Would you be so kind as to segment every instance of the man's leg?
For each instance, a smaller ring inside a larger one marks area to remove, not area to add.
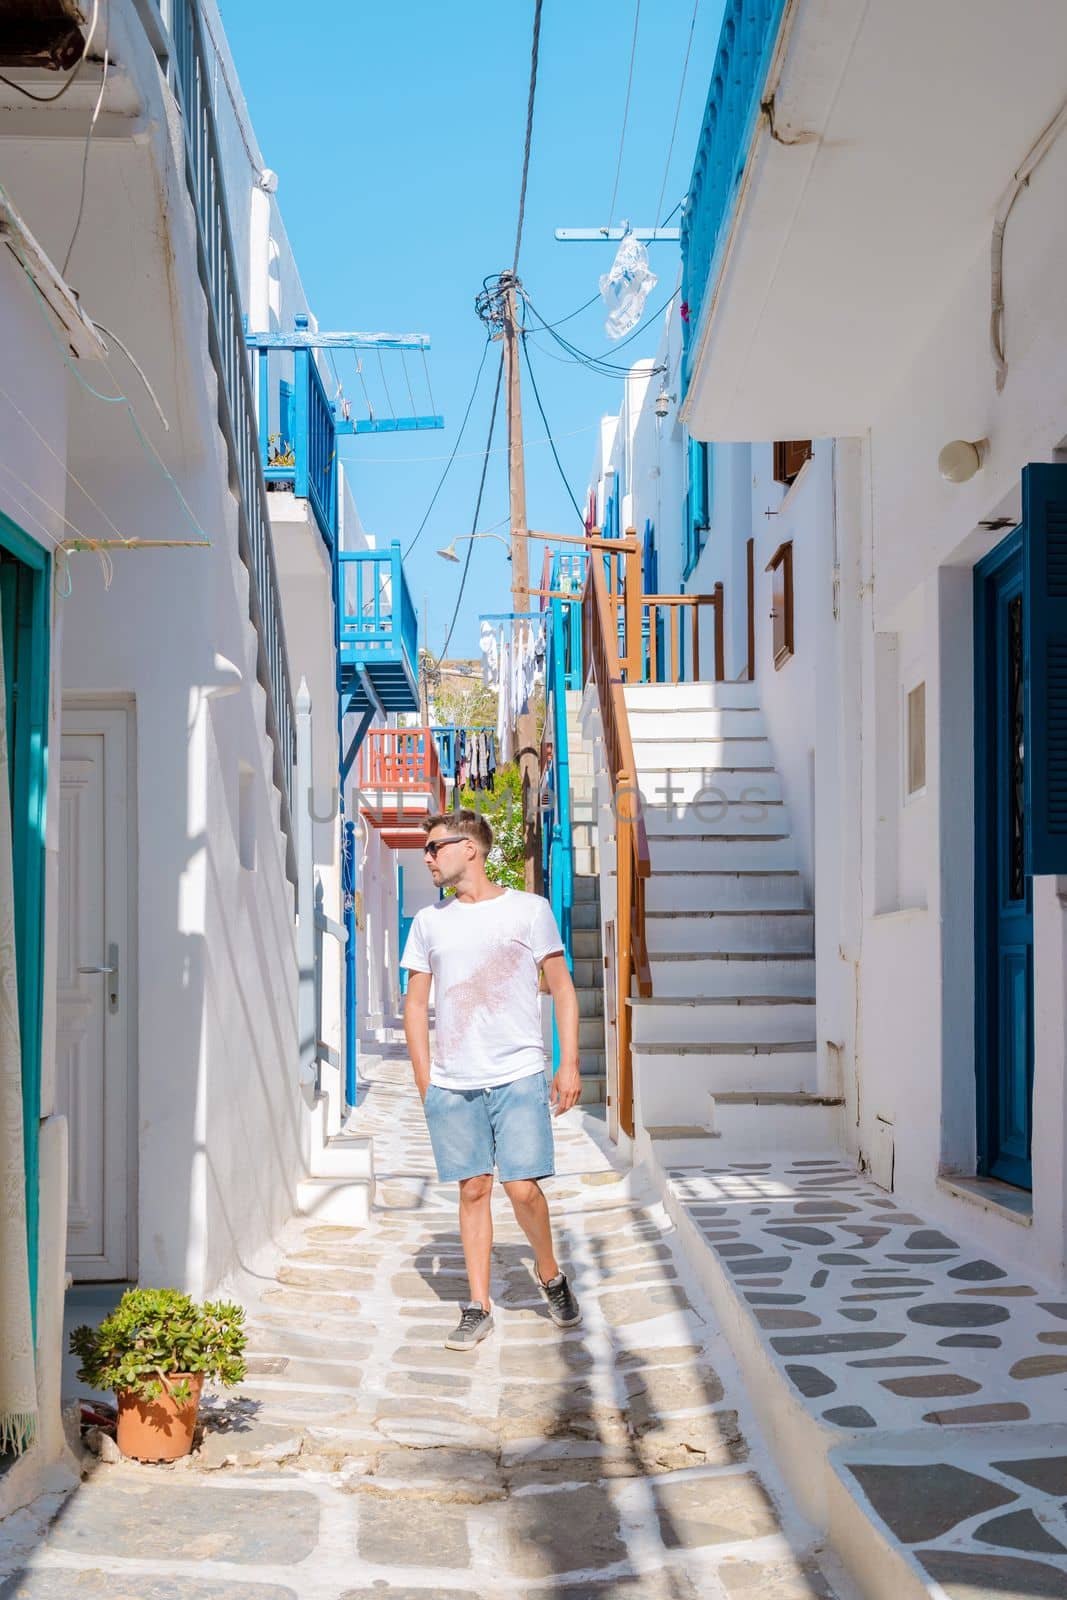
[[[537,1181],[532,1179],[505,1182],[504,1186],[519,1224],[533,1248],[536,1268],[542,1283],[547,1283],[558,1275],[560,1270],[554,1252],[551,1221],[547,1200]]]
[[[493,1235],[491,1205],[493,1178],[490,1173],[460,1180],[460,1231],[469,1281],[471,1302],[479,1301],[487,1312],[490,1307],[490,1266]]]

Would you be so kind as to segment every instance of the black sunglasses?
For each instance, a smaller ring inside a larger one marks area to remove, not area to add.
[[[424,846],[423,854],[428,855],[434,860],[436,860],[440,849],[446,845],[456,842],[460,842],[467,836],[450,836],[445,838],[433,841],[428,841]]]

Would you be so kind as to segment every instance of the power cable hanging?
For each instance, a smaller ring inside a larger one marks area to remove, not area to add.
[[[79,204],[74,226],[61,269],[62,276],[66,278],[70,262],[81,227],[86,201],[88,168],[92,142],[107,86],[110,62],[110,11],[105,31],[103,65],[100,88],[93,108],[85,138],[81,171]]]
[[[538,67],[540,34],[543,0],[535,0],[535,7],[531,53],[531,62],[523,161],[516,236],[512,272],[517,276],[522,240],[532,136],[532,131]]]
[[[521,330],[522,349],[536,404],[547,435],[558,472],[581,525],[584,531],[585,525],[585,517],[572,491],[560,459],[542,401],[533,368],[530,360],[525,328]]]
[[[678,127],[700,1],[694,0],[693,9],[677,99],[670,141],[664,169],[660,193],[653,214],[653,220],[656,226],[665,226],[665,223],[656,223],[664,200]]]
[[[487,441],[484,453],[482,469],[471,527],[472,535],[477,530],[494,435],[504,369],[504,352],[502,348],[495,387]],[[458,594],[450,625],[440,655],[435,659],[438,667],[447,652],[456,624],[469,572],[474,545],[473,537],[469,542]]]
[[[636,0],[634,25],[623,119],[613,188],[607,218],[609,227],[614,223],[615,209],[621,173],[634,74],[641,4],[641,0]]]
[[[450,470],[457,456],[479,387],[491,341],[487,339],[483,347],[473,386],[461,422],[454,445],[432,495],[419,527],[403,552],[404,560],[411,553],[423,533]]]

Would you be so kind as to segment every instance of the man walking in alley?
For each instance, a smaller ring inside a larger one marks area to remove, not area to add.
[[[409,975],[404,1015],[405,1035],[441,1182],[459,1181],[461,1236],[472,1298],[445,1344],[451,1349],[472,1349],[494,1329],[489,1287],[492,1238],[491,1195],[495,1168],[533,1250],[535,1277],[557,1327],[573,1327],[581,1320],[580,1308],[555,1256],[549,1208],[539,1181],[555,1172],[551,1117],[575,1106],[580,1094],[578,1002],[554,916],[544,898],[493,884],[484,867],[493,842],[490,824],[475,811],[460,809],[425,819],[425,853],[434,885],[455,893],[417,912],[401,960]],[[562,1058],[550,1092],[546,1077],[539,997],[539,972],[543,972],[554,1003]],[[429,1023],[430,984],[435,987],[435,1046],[431,1057]]]

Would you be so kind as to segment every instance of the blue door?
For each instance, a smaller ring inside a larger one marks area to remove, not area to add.
[[[1031,1143],[1033,1108],[1033,904],[1028,835],[1030,824],[1027,788],[1030,633],[1025,576],[1025,528],[1017,529],[977,566],[975,574],[976,836],[976,1026],[979,1172],[1023,1188],[1031,1188]]]

